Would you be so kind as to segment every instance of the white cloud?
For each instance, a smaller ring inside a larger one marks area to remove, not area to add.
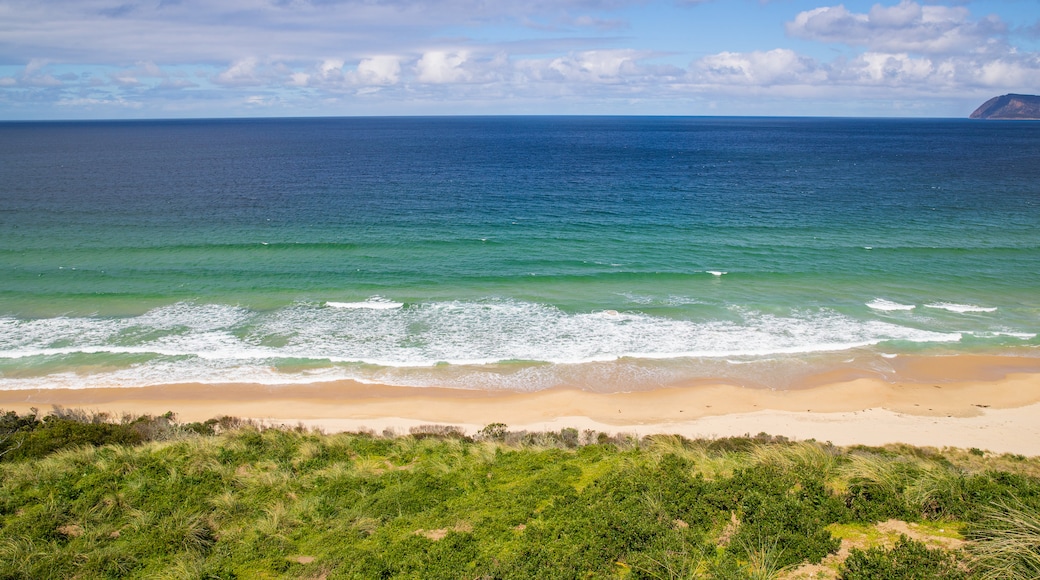
[[[400,59],[398,57],[382,55],[383,56],[375,56],[361,60],[357,66],[357,83],[365,85],[389,85],[397,83],[400,77],[401,71]]]
[[[52,75],[48,74],[37,74],[26,76],[20,79],[20,84],[32,87],[51,88],[63,86],[63,82]]]
[[[1040,54],[1008,55],[998,58],[976,55],[918,56],[907,53],[868,51],[851,58],[838,58],[830,62],[820,62],[786,49],[777,49],[773,51],[741,53],[726,52],[707,56],[692,62],[689,69],[688,86],[694,91],[732,93],[751,90],[792,96],[791,88],[799,87],[799,92],[810,96],[851,97],[859,98],[866,94],[876,94],[890,99],[898,97],[912,98],[933,97],[937,94],[972,94],[979,91],[1006,92],[1027,91],[1029,87],[1040,86]]]
[[[894,85],[907,85],[923,83],[934,80],[936,69],[931,60],[927,58],[914,58],[904,53],[900,54],[891,54],[871,52],[867,52],[851,63],[848,68],[858,73],[855,78],[858,82]]]
[[[911,28],[924,21],[925,12],[922,6],[913,1],[903,0],[898,5],[886,7],[876,3],[869,12],[868,22],[878,27],[897,28]]]
[[[344,65],[344,61],[340,59],[325,59],[319,66],[319,70],[321,75],[326,78],[333,77],[342,74],[342,68]]]
[[[34,58],[29,60],[24,69],[23,76],[30,77],[45,67],[49,62],[45,59]]]
[[[57,101],[57,106],[79,108],[112,107],[134,109],[138,109],[142,106],[140,103],[128,101],[120,98],[109,99],[87,98],[69,98]]]
[[[361,59],[354,69],[343,59],[325,59],[318,63],[303,70],[298,70],[289,65],[285,82],[290,86],[319,88],[330,91],[345,91],[357,86],[381,86],[396,84],[400,78],[401,68],[399,57],[382,55]],[[275,76],[268,80],[274,85],[282,81]]]
[[[975,74],[975,82],[983,86],[1016,91],[1033,90],[1040,85],[1040,57],[1035,56],[1017,60],[1003,59],[982,63],[976,68],[971,69]]]
[[[464,50],[451,52],[439,50],[425,52],[415,65],[418,81],[422,83],[429,83],[436,84],[466,82],[473,76],[464,68],[470,53]]]
[[[257,69],[258,63],[256,58],[245,58],[232,63],[229,67],[214,77],[212,80],[215,84],[230,86],[254,86],[262,84],[263,80],[257,76]]]
[[[60,75],[56,77],[47,71],[49,63],[47,59],[31,59],[19,73],[13,76],[0,77],[0,87],[19,87],[43,89],[51,89],[65,86],[63,79],[71,81],[77,79],[76,75]]]
[[[144,84],[141,79],[164,79],[168,77],[167,73],[153,62],[149,61],[138,61],[133,68],[120,69],[108,75],[112,82],[125,87],[143,86]]]
[[[640,61],[653,55],[649,52],[630,49],[586,50],[558,57],[545,59],[523,59],[515,62],[514,71],[519,79],[526,83],[537,82],[570,83],[576,85],[604,85],[630,83],[637,84],[648,77],[657,76],[658,72],[651,67],[641,66]],[[674,70],[668,69],[674,74]]]
[[[165,78],[167,75],[162,69],[153,62],[149,61],[140,61],[136,63],[135,71],[137,76],[159,78]]]
[[[867,47],[872,50],[891,52],[906,52],[922,54],[944,54],[974,52],[1001,38],[1007,28],[999,19],[992,17],[973,21],[967,8],[936,5],[921,5],[910,0],[902,0],[899,4],[892,6],[874,5],[868,13],[852,13],[843,5],[818,8],[800,13],[790,22],[786,23],[786,33],[796,37],[824,42]]]
[[[116,84],[127,87],[134,86],[140,86],[142,83],[134,76],[125,72],[111,76],[112,79]]]
[[[942,58],[930,57],[916,57],[903,53],[867,52],[835,69],[835,80],[846,85],[867,87],[874,86],[883,86],[924,95],[940,93],[969,92],[984,89],[1000,92],[1018,92],[1040,85],[1040,60],[1035,55],[1023,57],[1006,56],[995,60],[971,55],[956,55]]]
[[[627,28],[628,24],[626,21],[618,19],[607,19],[599,18],[586,14],[574,18],[569,21],[574,25],[578,27],[591,28],[599,30],[617,30]]]
[[[636,74],[637,70],[635,59],[639,56],[635,50],[603,50],[587,51],[552,60],[548,68],[561,76],[564,80],[578,82],[616,82],[623,76]]]
[[[705,57],[691,64],[691,73],[695,81],[716,84],[756,85],[763,86],[790,84],[812,84],[826,81],[826,72],[813,59],[801,56],[789,49],[776,49],[768,51],[756,51],[745,53],[724,52]]]

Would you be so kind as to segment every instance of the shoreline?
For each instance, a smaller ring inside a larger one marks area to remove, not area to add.
[[[457,425],[472,434],[489,423],[505,423],[510,430],[557,430],[568,427],[640,435],[664,433],[707,438],[767,433],[797,440],[814,439],[839,445],[904,443],[916,446],[978,448],[995,452],[1040,456],[1040,358],[985,355],[901,356],[896,377],[852,376],[840,368],[819,373],[794,389],[776,390],[746,387],[708,378],[648,391],[599,393],[573,388],[556,388],[533,392],[463,390],[435,387],[402,387],[343,381],[297,385],[223,384],[190,384],[92,389],[33,389],[0,391],[0,410],[25,412],[34,406],[44,413],[54,406],[105,412],[117,417],[122,413],[159,415],[171,410],[182,421],[201,421],[226,415],[259,420],[268,424],[301,425],[330,432],[366,429],[407,433],[410,427],[425,424]]]

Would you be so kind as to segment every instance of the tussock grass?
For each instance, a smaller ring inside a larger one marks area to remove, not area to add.
[[[914,470],[917,462],[904,457],[890,457],[872,454],[855,453],[848,457],[848,462],[841,468],[841,475],[848,480],[857,481],[876,486],[885,492],[895,495],[901,494],[906,485],[910,480],[910,475]]]
[[[206,503],[213,509],[213,517],[219,521],[230,521],[235,519],[248,513],[249,507],[237,491],[226,490],[211,496]]]
[[[34,569],[33,563],[44,559],[54,552],[54,547],[45,542],[39,542],[35,539],[22,536],[0,538],[0,561],[8,563],[5,571],[9,577],[20,578],[32,578]]]
[[[814,442],[801,442],[786,444],[762,445],[755,446],[750,453],[750,460],[757,463],[775,466],[787,470],[806,470],[820,475],[825,479],[830,479],[836,475],[839,465],[839,451],[832,446],[819,444]]]
[[[877,520],[912,517],[918,510],[914,500],[904,493],[920,472],[917,460],[911,457],[882,455],[858,452],[849,456],[847,461],[839,470],[840,475],[847,483],[849,491],[854,497],[869,500],[864,505],[862,516],[871,519]]]
[[[1023,580],[1040,578],[1040,511],[1035,507],[1030,507],[1020,503],[998,503],[986,509],[981,523],[971,531],[970,535],[973,540],[970,549],[978,566],[982,571],[981,577],[987,579]]]
[[[763,540],[755,544],[745,540],[736,542],[736,546],[743,554],[738,560],[743,578],[750,580],[775,580],[784,572],[792,567],[791,565],[781,565],[783,550],[775,539],[771,540]]]
[[[689,476],[699,475],[708,480],[722,479],[732,477],[736,470],[746,466],[749,460],[749,455],[743,452],[712,451],[705,442],[691,441],[677,435],[656,435],[647,438],[647,446],[651,459],[658,463],[665,457],[670,455],[687,462],[690,466]]]
[[[930,463],[920,467],[915,477],[907,483],[904,493],[908,504],[919,511],[924,517],[933,518],[940,518],[944,516],[942,505],[944,498],[950,498],[963,495],[964,474],[955,468],[940,464]]]

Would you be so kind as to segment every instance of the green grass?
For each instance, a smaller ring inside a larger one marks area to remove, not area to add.
[[[924,570],[955,570],[965,578],[1035,577],[1040,484],[1038,460],[900,447],[847,449],[764,436],[693,441],[674,436],[618,437],[567,430],[556,433],[517,433],[496,425],[474,440],[449,427],[428,427],[398,438],[271,429],[228,418],[197,424],[179,425],[172,416],[114,418],[62,410],[45,417],[0,415],[0,578],[633,578],[780,579],[802,565],[826,561],[845,578],[910,578]],[[967,549],[947,549],[945,544],[907,539],[877,526],[890,518],[914,523],[914,532],[930,538],[968,539]],[[842,539],[856,544],[848,561],[833,563]]]

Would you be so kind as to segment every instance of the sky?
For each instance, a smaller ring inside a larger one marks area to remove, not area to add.
[[[1040,94],[1040,0],[886,0],[881,2],[801,0],[0,0],[0,120],[409,115],[502,115],[525,114],[833,116],[852,117],[965,117],[986,99],[1008,93]]]

